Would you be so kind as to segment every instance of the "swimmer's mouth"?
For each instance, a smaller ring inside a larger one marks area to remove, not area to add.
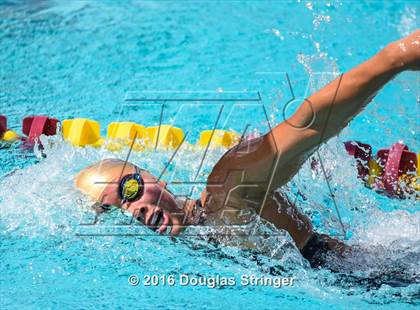
[[[153,214],[148,226],[153,230],[156,231],[156,230],[161,233],[165,232],[168,226],[169,222],[169,216],[161,210],[156,210]]]

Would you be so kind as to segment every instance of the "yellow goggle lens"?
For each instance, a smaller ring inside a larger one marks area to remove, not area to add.
[[[122,193],[124,199],[133,199],[136,195],[138,192],[140,188],[140,186],[137,180],[133,179],[132,179],[125,182]]]

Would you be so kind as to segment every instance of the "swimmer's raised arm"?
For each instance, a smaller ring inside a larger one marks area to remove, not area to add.
[[[340,132],[374,97],[382,87],[399,73],[406,70],[420,70],[420,32],[419,30],[398,41],[391,43],[378,53],[365,62],[345,73],[305,100],[291,118],[275,127],[267,137],[280,155],[278,166],[282,173],[281,177],[276,179],[281,183],[286,183],[299,169],[300,165],[315,148]],[[282,168],[286,165],[287,169]]]
[[[275,197],[275,190],[284,185],[295,175],[303,163],[319,145],[340,132],[373,98],[380,89],[397,74],[405,70],[418,70],[420,66],[420,30],[403,39],[390,44],[370,59],[341,76],[308,98],[288,120],[275,127],[263,137],[242,143],[228,151],[215,166],[208,179],[207,190],[213,201],[206,205],[207,212],[215,215],[220,208],[228,209],[227,204],[236,204],[236,208],[254,204],[260,216],[277,227],[288,231],[300,250],[311,240],[318,244],[320,240],[315,240],[310,220],[298,211],[292,203],[279,203]],[[322,242],[329,244],[328,248],[335,249],[339,254],[345,246],[324,236]]]

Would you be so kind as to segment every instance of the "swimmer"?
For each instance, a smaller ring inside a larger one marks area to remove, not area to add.
[[[168,189],[167,184],[149,172],[130,163],[115,159],[108,159],[92,165],[81,171],[75,178],[75,186],[98,202],[95,206],[98,212],[105,212],[113,206],[129,211],[134,218],[160,233],[168,233],[173,236],[180,234],[188,226],[210,223],[218,225],[230,224],[234,225],[243,224],[245,211],[252,211],[279,229],[287,231],[304,257],[308,260],[313,267],[325,265],[325,254],[331,253],[341,256],[349,247],[342,242],[329,236],[315,232],[309,218],[298,210],[278,189],[285,185],[298,171],[302,165],[320,145],[340,132],[375,96],[379,90],[399,73],[406,70],[420,70],[420,30],[404,38],[389,44],[370,59],[342,75],[306,99],[292,116],[261,137],[241,142],[226,152],[213,169],[208,178],[206,187],[198,200],[180,200]]]

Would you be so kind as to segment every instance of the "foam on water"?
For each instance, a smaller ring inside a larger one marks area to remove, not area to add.
[[[112,157],[125,158],[127,149],[116,154],[103,149],[73,147],[57,137],[43,138],[46,158],[40,157],[38,163],[17,171],[3,178],[0,183],[1,219],[2,235],[6,240],[13,236],[23,239],[32,239],[30,253],[42,251],[38,246],[45,245],[49,252],[56,250],[57,263],[45,274],[46,270],[37,274],[42,278],[60,275],[72,278],[81,271],[94,275],[96,280],[106,279],[106,275],[96,274],[91,270],[99,254],[101,268],[109,269],[118,266],[118,276],[125,275],[124,270],[142,265],[149,272],[174,272],[168,261],[176,262],[177,270],[196,272],[215,268],[225,274],[245,272],[270,275],[289,274],[301,279],[292,294],[306,290],[311,295],[319,295],[327,301],[340,292],[341,298],[349,298],[356,291],[368,298],[389,298],[390,288],[382,292],[384,283],[408,286],[398,290],[398,294],[404,293],[405,301],[416,297],[412,287],[419,284],[406,284],[418,279],[417,263],[420,252],[420,241],[418,231],[420,216],[410,211],[410,202],[394,201],[399,205],[405,204],[405,210],[381,210],[379,197],[371,191],[364,188],[357,180],[352,163],[344,160],[345,152],[340,150],[341,141],[333,140],[320,150],[335,196],[339,198],[339,208],[347,230],[351,231],[349,243],[359,248],[356,255],[347,259],[345,274],[334,274],[327,270],[311,270],[296,248],[288,235],[260,223],[260,235],[249,238],[258,248],[250,252],[232,246],[218,247],[195,237],[180,237],[175,244],[169,238],[150,235],[147,229],[136,223],[115,229],[116,223],[129,223],[129,216],[117,212],[104,217],[95,225],[87,228],[80,224],[92,222],[94,215],[88,200],[73,187],[73,177],[81,169],[91,163],[104,158]],[[298,201],[298,206],[315,220],[317,231],[340,234],[340,226],[328,192],[323,177],[309,168],[310,163],[306,163],[302,170],[289,184],[289,195],[293,194],[294,189],[298,189],[307,197]],[[173,165],[172,178],[192,179],[202,151],[189,150],[180,155]],[[129,160],[156,173],[173,152],[151,151],[134,154]],[[104,237],[86,236],[81,238],[78,234],[87,232],[94,233],[138,233],[138,238],[127,238],[109,235]],[[71,262],[72,268],[64,268],[60,262],[64,257],[71,257],[72,253],[81,258],[81,262]],[[219,149],[210,154],[205,166],[207,171],[223,152]],[[366,289],[374,285],[382,288],[371,293]],[[43,282],[34,275],[31,283],[35,285]],[[31,261],[29,268],[31,274],[36,274],[34,265]],[[189,259],[181,258],[186,255],[194,257],[194,267]],[[339,289],[341,284],[345,287],[352,283],[351,289]],[[348,188],[360,188],[355,192],[349,192]],[[317,221],[319,213],[322,220]],[[181,169],[175,169],[182,163]],[[15,194],[11,195],[12,188]]]

